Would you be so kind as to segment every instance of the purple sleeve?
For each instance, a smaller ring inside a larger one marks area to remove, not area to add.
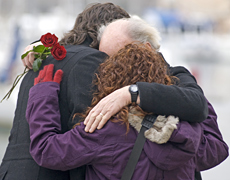
[[[183,121],[179,123],[178,127],[173,133],[169,141],[165,144],[160,144],[157,146],[153,143],[148,141],[145,145],[145,151],[147,155],[154,164],[158,167],[163,170],[171,170],[175,169],[179,167],[183,164],[187,162],[191,159],[194,158],[198,148],[200,142],[201,136],[201,127],[199,123],[193,123],[191,124],[187,122]],[[159,153],[154,153],[156,152],[161,152]]]
[[[227,145],[224,141],[222,137],[221,133],[218,127],[217,120],[217,116],[211,104],[208,101],[209,114],[208,118],[206,120],[201,123],[203,134],[202,140],[197,153],[196,157],[197,171],[199,171],[206,170],[215,166],[219,164],[227,158],[229,154]]]
[[[64,134],[60,134],[61,130],[61,126],[59,109],[58,94],[59,88],[59,84],[54,82],[44,82],[46,83],[41,83],[31,88],[27,107],[26,116],[30,129],[30,137],[31,141],[30,148],[30,152],[32,156],[37,163],[39,165],[47,168],[59,170],[67,170],[75,168],[91,162],[97,153],[98,143],[91,141],[89,147],[89,141],[85,140],[84,136],[87,136],[84,130],[84,126],[80,125]]]

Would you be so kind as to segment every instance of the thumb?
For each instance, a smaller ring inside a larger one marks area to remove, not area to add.
[[[58,83],[59,85],[61,81],[63,76],[63,72],[60,68],[59,71],[58,69],[56,73],[55,73],[53,81]]]

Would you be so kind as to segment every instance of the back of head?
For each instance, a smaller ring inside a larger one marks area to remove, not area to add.
[[[168,67],[166,63],[160,54],[145,44],[135,42],[137,43],[132,43],[127,45],[121,49],[115,54],[107,58],[100,66],[98,72],[97,80],[98,80],[96,84],[98,87],[99,94],[103,94],[101,98],[118,89],[131,84],[136,84],[136,82],[147,82],[151,83],[153,82],[161,84],[170,85],[172,84],[172,80],[168,73]]]
[[[111,3],[98,3],[86,8],[83,12],[79,14],[75,22],[74,28],[68,33],[66,33],[60,42],[60,44],[65,45],[72,44],[70,45],[76,44],[80,44],[84,42],[87,36],[89,36],[92,40],[90,47],[97,48],[98,48],[99,44],[97,37],[99,27],[104,24],[104,25],[111,22],[116,19],[126,18],[130,17],[128,13],[120,7]]]
[[[140,42],[146,44],[146,43],[150,44],[153,49],[157,51],[159,50],[160,46],[160,42],[159,42],[161,39],[160,34],[156,28],[147,23],[143,20],[137,16],[131,16],[130,18],[126,18],[115,20],[112,22],[106,25],[102,25],[99,30],[98,37],[98,39],[102,48],[102,51],[106,52],[108,48],[109,48],[116,49],[121,41],[119,38],[120,37],[123,39],[128,39],[127,43],[126,44],[130,43],[130,41],[135,42]],[[113,43],[108,47],[108,43],[109,42]],[[103,43],[107,43],[107,44],[103,44]],[[124,42],[122,45],[125,44]]]
[[[127,33],[130,37],[132,39],[135,41],[138,41],[142,43],[150,43],[151,46],[157,51],[158,51],[160,47],[160,43],[159,42],[161,39],[159,31],[157,29],[146,22],[139,17],[137,16],[133,16],[130,18],[126,19],[126,21],[128,21],[127,29]]]

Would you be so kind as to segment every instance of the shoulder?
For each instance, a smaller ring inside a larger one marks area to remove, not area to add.
[[[124,124],[108,121],[105,126],[101,129],[99,130],[95,130],[95,132],[91,133],[86,133],[84,130],[85,127],[83,123],[82,123],[78,126],[76,126],[77,129],[80,134],[88,139],[92,139],[98,143],[102,145],[104,144],[105,145],[121,143],[134,143],[136,139],[136,132],[131,126],[128,133],[126,133],[126,127]]]
[[[67,53],[76,53],[83,52],[91,54],[92,53],[105,54],[105,53],[100,51],[97,49],[93,48],[83,45],[69,45],[65,46],[65,47],[67,51]]]
[[[174,67],[170,67],[169,69],[169,72],[171,76],[177,76],[175,77],[179,78],[179,82],[180,84],[183,83],[194,83],[196,84],[197,82],[195,77],[191,74],[189,70],[182,66],[178,66]]]
[[[190,74],[189,70],[182,66],[176,66],[174,67],[170,66],[169,69],[170,74],[172,75],[176,75],[180,73],[185,73]]]
[[[87,46],[81,45],[68,45],[67,47],[66,45],[67,54],[66,58],[62,60],[67,61],[74,61],[74,63],[79,62],[85,61],[92,62],[97,61],[95,62],[100,62],[100,63],[104,61],[104,59],[108,56],[105,53],[93,48]]]

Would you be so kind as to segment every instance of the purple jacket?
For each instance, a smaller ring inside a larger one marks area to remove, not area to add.
[[[201,126],[203,133],[203,134],[196,157],[196,170],[199,171],[207,170],[216,166],[222,162],[228,157],[229,153],[229,149],[227,145],[224,141],[220,131],[218,127],[217,120],[217,116],[211,104],[208,102],[209,115],[208,116],[206,120],[201,123],[200,122]]]
[[[58,98],[59,84],[51,82],[45,82],[37,85],[31,88],[29,98],[26,115],[30,128],[30,136],[31,140],[30,151],[33,158],[39,165],[47,168],[59,170],[66,170],[75,168],[87,164],[86,179],[112,179],[120,179],[125,166],[127,162],[137,136],[137,132],[131,126],[129,132],[126,136],[126,126],[116,123],[108,122],[103,129],[97,130],[92,134],[86,133],[82,124],[69,131],[64,134],[60,134],[61,130],[60,116],[58,102]],[[178,129],[174,131],[168,143],[160,145],[147,141],[146,142],[133,176],[133,179],[141,179],[145,180],[152,179],[161,180],[159,179],[172,180],[189,180],[193,179],[196,166],[196,154],[203,135],[202,126],[197,123],[190,124],[187,122],[182,122],[178,124]]]

